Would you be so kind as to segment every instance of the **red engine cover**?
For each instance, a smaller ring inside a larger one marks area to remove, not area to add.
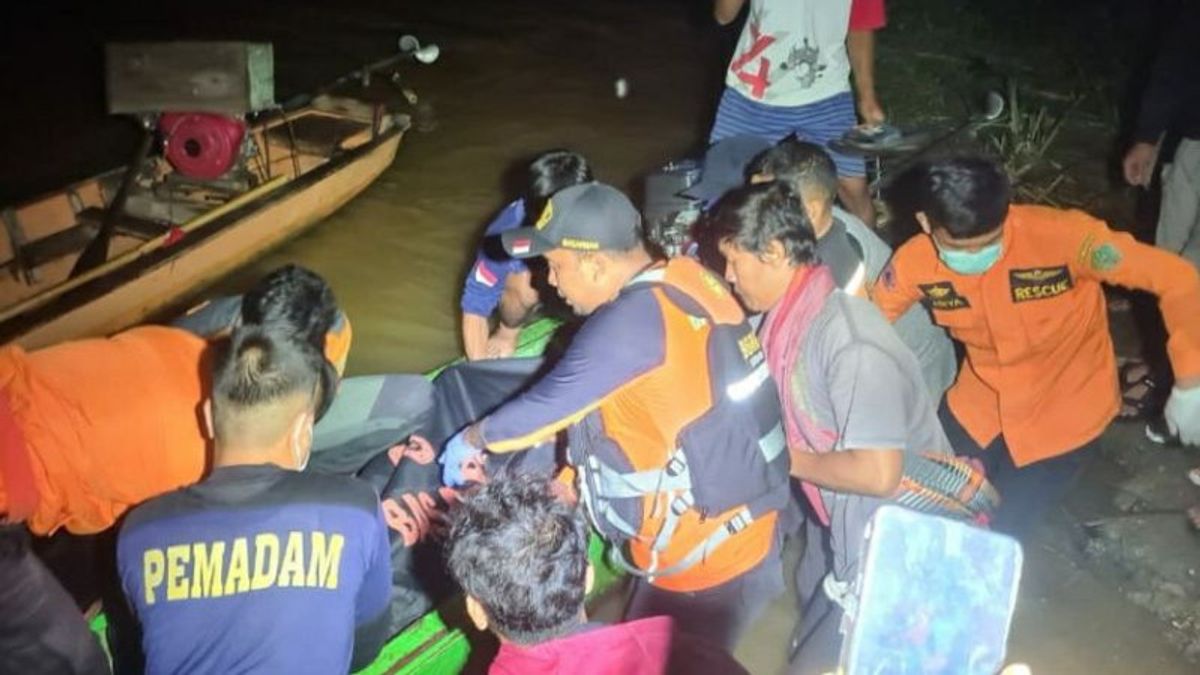
[[[184,176],[202,179],[215,179],[226,173],[236,162],[246,130],[244,120],[208,113],[163,113],[159,121],[159,128],[164,137],[164,155],[172,166]]]

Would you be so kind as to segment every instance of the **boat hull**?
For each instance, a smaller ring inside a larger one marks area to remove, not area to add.
[[[179,301],[183,296],[233,270],[333,213],[372,183],[393,161],[404,131],[395,127],[367,144],[354,149],[264,195],[234,209],[185,234],[182,239],[130,260],[38,307],[0,323],[0,340],[33,349],[71,339],[108,335],[138,323]]]

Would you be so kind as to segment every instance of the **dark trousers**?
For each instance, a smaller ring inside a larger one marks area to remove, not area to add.
[[[1099,441],[1098,437],[1065,454],[1018,468],[1014,464],[1003,435],[999,436],[985,448],[981,448],[969,435],[943,401],[939,411],[939,416],[948,438],[957,455],[979,459],[982,463],[988,479],[1000,494],[1001,504],[991,522],[992,529],[1022,540],[1026,539],[1040,522],[1046,511],[1058,503],[1069,488],[1084,463],[1097,452]]]
[[[0,673],[27,674],[107,674],[109,670],[107,660],[96,639],[89,629],[74,601],[32,551],[23,525],[0,525]]]
[[[805,516],[805,534],[804,551],[797,565],[794,576],[800,615],[791,638],[788,673],[794,675],[805,675],[809,673],[825,673],[835,670],[840,652],[842,637],[838,630],[843,610],[823,591],[823,580],[831,569],[833,557],[828,529],[821,524],[812,510],[805,497],[801,495]]]
[[[642,579],[636,580],[623,618],[628,621],[646,617],[666,615],[673,618],[677,629],[690,634],[731,653],[744,633],[768,605],[784,591],[784,583],[780,545],[776,544],[759,564],[745,573],[719,586],[694,592],[679,592],[660,589]]]

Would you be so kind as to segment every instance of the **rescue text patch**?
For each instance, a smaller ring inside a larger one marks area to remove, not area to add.
[[[1013,269],[1009,271],[1011,296],[1014,303],[1051,298],[1063,294],[1072,289],[1073,285],[1068,267],[1064,265],[1055,267],[1018,269]]]

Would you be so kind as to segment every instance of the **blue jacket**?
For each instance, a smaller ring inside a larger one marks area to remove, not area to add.
[[[221,467],[199,484],[155,498],[133,510],[122,527],[118,542],[118,568],[125,593],[141,624],[148,673],[343,673],[365,666],[374,658],[387,636],[391,582],[390,547],[377,496],[369,484],[350,478],[288,471],[272,465]]]
[[[507,278],[510,274],[524,272],[528,269],[523,261],[505,257],[492,257],[487,242],[496,243],[495,250],[502,256],[502,249],[498,243],[500,233],[522,227],[525,219],[525,207],[522,199],[518,199],[508,204],[487,227],[483,243],[477,251],[476,258],[469,271],[464,284],[460,304],[463,312],[485,317],[490,316],[499,304]]]

